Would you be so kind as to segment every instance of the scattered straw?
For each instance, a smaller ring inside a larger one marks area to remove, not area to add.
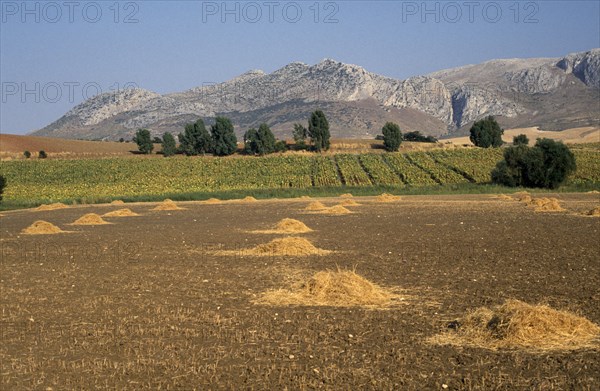
[[[97,214],[93,213],[89,213],[84,215],[71,224],[76,225],[97,225],[112,224],[101,219],[103,218]]]
[[[302,222],[294,219],[285,218],[280,221],[275,225],[273,229],[269,230],[257,231],[253,231],[254,233],[277,234],[295,234],[311,232],[312,230]]]
[[[352,212],[343,206],[341,205],[336,205],[331,207],[316,211],[315,213],[321,214],[332,215],[340,215],[351,214]]]
[[[121,200],[114,200],[109,204],[116,205],[121,205],[125,204],[125,202]]]
[[[321,255],[325,255],[331,253],[330,251],[317,248],[309,241],[303,238],[293,237],[287,237],[275,239],[268,243],[262,244],[250,249],[243,249],[239,251],[224,250],[215,252],[218,255],[262,256],[298,256]]]
[[[532,305],[516,300],[507,300],[505,303],[492,309],[480,308],[470,313],[461,320],[453,322],[448,326],[456,330],[433,337],[430,342],[441,344],[472,346],[492,349],[507,348],[511,349],[518,348],[537,351],[558,350],[572,350],[584,348],[599,347],[600,327],[586,319],[570,312],[556,310],[544,305]]]
[[[51,223],[42,220],[38,220],[28,227],[23,229],[22,233],[31,235],[48,234],[56,234],[65,232],[58,227]]]
[[[305,200],[308,199],[312,199],[310,198],[312,197],[305,195],[298,198]]]
[[[186,209],[180,207],[173,201],[169,199],[165,199],[162,203],[159,204],[154,208],[151,210],[160,211],[177,210],[181,210]]]
[[[34,209],[36,211],[47,211],[61,209],[68,208],[68,206],[62,203],[54,203],[50,204],[45,204],[41,205]]]
[[[386,193],[384,193],[376,197],[376,201],[381,202],[392,202],[401,200],[401,198],[402,197],[393,195]]]
[[[505,194],[499,194],[495,197],[498,199],[508,201],[515,201],[515,199]]]
[[[518,192],[513,194],[514,199],[515,199],[518,201],[528,203],[532,201],[532,199],[531,195],[527,192]]]
[[[559,201],[555,198],[533,198],[530,202],[526,203],[530,206],[534,207],[536,212],[559,212],[564,210],[560,205]]]
[[[106,213],[101,216],[104,217],[125,217],[134,216],[138,216],[140,215],[134,212],[133,213],[130,209],[124,208],[126,209],[121,209]]]
[[[268,291],[262,294],[255,304],[282,306],[287,305],[323,306],[332,306],[349,307],[353,306],[386,307],[392,305],[395,299],[399,299],[398,295],[371,282],[352,271],[339,269],[335,271],[324,271],[316,273],[311,277],[293,284],[289,290],[284,289]]]
[[[585,213],[584,214],[588,216],[600,217],[600,207],[597,207]]]
[[[360,206],[361,204],[351,199],[346,199],[342,201],[341,201],[339,205],[344,206]]]
[[[327,207],[320,202],[318,201],[313,201],[315,202],[311,202],[305,209],[305,210],[310,211],[317,211],[327,209]]]
[[[353,196],[353,195],[349,193],[346,193],[339,196],[341,198],[352,198]]]

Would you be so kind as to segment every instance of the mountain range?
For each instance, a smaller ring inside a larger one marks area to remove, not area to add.
[[[268,74],[259,70],[252,70],[224,83],[200,86],[183,92],[162,95],[140,88],[100,94],[79,104],[56,121],[32,134],[40,136],[87,139],[130,139],[138,128],[148,128],[154,136],[165,132],[180,133],[186,124],[202,118],[209,124],[216,115],[223,115],[232,119],[238,135],[264,122],[270,125],[278,137],[290,137],[294,122],[306,123],[312,111],[320,109],[326,113],[330,124],[332,136],[338,138],[371,138],[380,133],[384,122],[391,121],[398,123],[403,131],[418,130],[425,134],[437,136],[463,136],[473,122],[488,115],[495,115],[504,127],[538,126],[547,130],[558,130],[583,126],[597,126],[600,122],[600,48],[588,51],[570,54],[560,58],[504,59],[444,70],[421,76],[400,80],[372,73],[359,66],[326,59],[313,66],[296,61]]]

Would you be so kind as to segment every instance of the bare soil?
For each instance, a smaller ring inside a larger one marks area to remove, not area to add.
[[[429,339],[447,332],[450,324],[481,307],[493,308],[511,299],[572,312],[598,325],[600,321],[600,219],[583,216],[600,204],[598,194],[531,194],[557,198],[567,213],[537,213],[523,202],[506,202],[493,195],[459,196],[406,196],[394,203],[378,203],[374,197],[354,197],[361,205],[348,215],[332,216],[305,213],[307,200],[277,200],[209,205],[199,202],[178,202],[185,210],[148,212],[157,204],[127,203],[127,207],[141,216],[111,220],[112,225],[69,226],[69,235],[25,235],[20,232],[39,219],[63,228],[87,212],[101,215],[115,209],[112,205],[76,206],[54,211],[4,211],[0,227],[1,260],[0,265],[1,308],[0,387],[7,390],[54,389],[178,389],[335,389],[434,390],[438,389],[463,390],[595,390],[600,383],[600,355],[596,348],[534,352],[529,350],[434,344]],[[387,307],[257,304],[265,292],[293,287],[296,282],[336,268],[355,271],[371,283],[407,298],[404,305]],[[301,235],[318,248],[332,250],[325,256],[244,256],[242,251],[226,256],[216,254],[219,250],[250,249],[283,235],[256,235],[251,231],[272,226],[286,217],[300,220],[314,231]],[[330,206],[333,200],[313,199]]]

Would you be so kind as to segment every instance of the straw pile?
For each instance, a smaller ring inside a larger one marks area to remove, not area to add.
[[[38,220],[28,227],[22,230],[23,234],[35,235],[46,234],[56,234],[65,232],[58,227],[51,223],[42,220]]]
[[[313,201],[315,202],[311,202],[305,209],[305,210],[310,211],[318,211],[323,210],[328,208],[320,202],[318,201]]]
[[[278,222],[271,230],[253,231],[254,233],[275,234],[295,234],[311,232],[313,231],[310,228],[300,221],[294,219],[286,218]]]
[[[560,350],[570,350],[599,347],[600,327],[586,319],[567,311],[559,311],[544,305],[532,305],[516,300],[508,300],[503,304],[492,309],[482,307],[468,314],[461,320],[452,322],[449,326],[455,330],[432,338],[432,343],[480,347],[494,350],[502,348],[513,349],[517,348],[537,351]]]
[[[71,224],[76,225],[97,225],[112,224],[101,219],[103,218],[97,214],[93,213],[89,213],[84,215]]]
[[[175,203],[175,202],[170,199],[166,199],[161,203],[159,204],[154,208],[151,210],[159,211],[180,210],[185,209],[180,207]]]
[[[303,238],[293,237],[277,238],[265,244],[261,244],[253,248],[237,251],[225,250],[216,252],[217,255],[225,255],[230,256],[234,255],[251,256],[298,256],[325,255],[331,253],[330,251],[317,248],[309,241]]]
[[[140,215],[136,213],[131,211],[130,209],[125,208],[103,214],[102,217],[123,217],[138,216]]]
[[[62,203],[53,203],[51,204],[45,204],[41,205],[34,209],[34,210],[39,211],[47,211],[61,209],[68,208],[68,206]]]
[[[289,289],[274,290],[265,292],[255,303],[260,304],[280,306],[285,305],[330,306],[350,307],[354,306],[387,307],[393,304],[393,300],[399,298],[395,293],[380,287],[357,274],[353,271],[340,269],[336,271],[320,271],[309,278],[297,282]]]

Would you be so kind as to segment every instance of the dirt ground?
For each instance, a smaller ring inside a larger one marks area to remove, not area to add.
[[[6,390],[119,389],[189,390],[230,389],[455,390],[592,390],[600,388],[600,356],[597,349],[543,353],[432,345],[427,338],[446,331],[448,323],[477,307],[498,304],[509,298],[570,310],[600,325],[600,218],[578,214],[600,205],[599,194],[555,194],[567,212],[538,214],[524,204],[496,199],[491,195],[457,196],[408,196],[391,203],[376,203],[373,198],[356,198],[362,206],[350,206],[352,214],[331,216],[308,213],[302,209],[314,199],[203,204],[198,202],[181,202],[182,210],[150,211],[156,204],[125,204],[140,217],[103,217],[112,224],[93,226],[69,225],[85,213],[105,214],[124,205],[75,206],[60,210],[3,212],[0,218],[1,250],[1,387]],[[360,275],[381,286],[398,289],[408,299],[401,305],[384,309],[353,307],[264,306],[252,303],[266,290],[288,287],[298,277],[337,267],[355,269]],[[314,231],[300,235],[322,249],[334,251],[328,255],[301,257],[218,256],[218,250],[246,249],[282,236],[250,232],[269,229],[284,217],[300,220]],[[20,232],[37,220],[46,220],[69,232],[52,235],[25,235]],[[329,207],[342,199],[318,199]]]

